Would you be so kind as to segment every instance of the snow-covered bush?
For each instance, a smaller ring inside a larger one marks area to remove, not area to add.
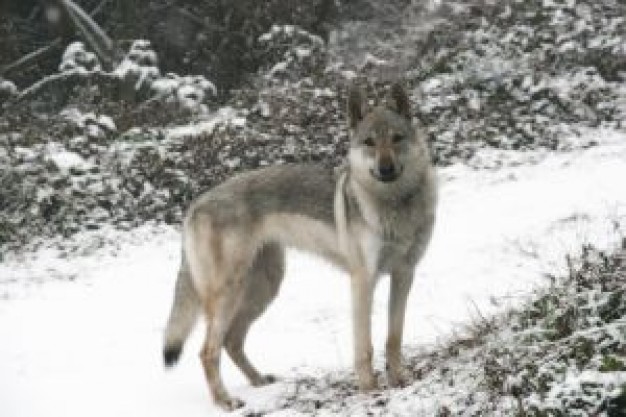
[[[626,90],[618,75],[626,63],[623,46],[626,42],[626,22],[623,17],[626,10],[623,4],[607,1],[553,2],[535,0],[524,2],[496,2],[482,6],[466,1],[453,6],[443,2],[441,8],[448,22],[437,26],[425,34],[407,26],[407,31],[414,33],[415,42],[409,42],[410,48],[392,40],[385,49],[402,53],[409,62],[408,77],[419,86],[414,96],[419,104],[417,115],[427,126],[436,150],[437,159],[465,158],[458,152],[471,142],[498,148],[521,150],[541,147],[554,150],[589,145],[569,141],[581,127],[598,126],[619,127],[626,114]],[[452,153],[449,144],[458,149]]]
[[[579,261],[572,262],[569,276],[556,279],[553,286],[532,297],[522,306],[497,317],[482,317],[466,332],[461,332],[446,343],[427,350],[422,348],[407,355],[407,368],[414,381],[405,388],[385,390],[364,397],[350,381],[351,376],[344,372],[330,376],[297,378],[294,388],[285,393],[277,408],[309,414],[334,416],[349,415],[455,416],[462,417],[497,416],[564,417],[586,417],[590,416],[623,417],[626,411],[626,240],[621,248],[610,254],[586,246]]]
[[[125,85],[129,86],[143,98],[152,98],[179,105],[185,109],[196,113],[206,112],[208,99],[216,95],[216,87],[202,76],[182,76],[172,73],[162,76],[158,66],[158,58],[149,41],[145,40],[135,40],[131,46],[128,52],[120,64],[113,72],[122,79]]]
[[[14,83],[8,80],[4,79],[0,77],[0,103],[1,103],[16,95],[18,92],[18,90]]]
[[[59,71],[63,72],[70,71],[79,71],[88,72],[101,70],[101,66],[97,57],[94,53],[87,50],[82,42],[78,41],[72,43],[68,46],[63,54],[61,62],[59,66]]]
[[[500,322],[497,332],[485,338],[485,347],[476,357],[484,366],[484,385],[492,395],[516,398],[511,403],[518,412],[534,416],[554,416],[623,415],[626,397],[626,268],[626,239],[623,247],[612,255],[585,245],[580,260],[570,261],[569,276],[556,281],[554,286],[527,304],[523,309],[512,312]]]
[[[326,60],[326,50],[324,41],[318,36],[292,25],[274,25],[270,31],[260,36],[258,41],[263,51],[263,61],[270,65],[261,68],[268,78],[296,80],[322,70]]]
[[[153,51],[166,41],[134,41],[123,63],[110,73],[99,70],[82,46],[69,48],[82,58],[68,59],[70,70],[49,77],[17,94],[22,107],[15,106],[0,116],[0,136],[11,137],[11,143],[30,149],[33,145],[63,138],[67,149],[86,158],[103,158],[117,142],[148,143],[154,147],[164,146],[174,160],[153,158],[149,146],[132,154],[138,157],[149,152],[137,175],[149,180],[156,192],[175,194],[180,184],[171,178],[187,178],[185,194],[160,205],[145,199],[139,214],[133,193],[123,194],[110,221],[116,225],[122,218],[137,217],[134,222],[166,217],[178,220],[177,213],[188,197],[237,171],[286,162],[317,161],[332,166],[339,164],[346,153],[345,86],[356,81],[367,87],[368,98],[382,97],[390,79],[402,79],[410,92],[414,118],[423,122],[438,166],[469,160],[475,166],[481,166],[472,156],[482,147],[517,150],[544,148],[562,150],[594,144],[591,134],[584,144],[575,137],[576,130],[596,126],[623,128],[626,116],[625,55],[626,4],[609,0],[545,1],[541,0],[482,2],[471,0],[428,2],[440,5],[425,13],[423,3],[403,0],[340,2],[353,20],[338,23],[326,43],[312,33],[329,22],[322,22],[313,9],[329,2],[322,0],[307,2],[241,0],[230,17],[207,13],[209,23],[184,31],[174,54],[158,57]],[[217,100],[213,84],[205,78],[164,72],[187,65],[199,72],[225,71],[215,79],[232,81],[247,73],[246,83],[229,92],[227,82],[220,83],[220,101],[246,123],[215,122],[215,129],[199,138],[184,138],[177,144],[168,141],[161,127],[193,121]],[[71,213],[81,206],[72,200],[59,200],[65,211],[47,231],[52,234],[73,222]],[[183,2],[186,12],[204,11],[216,2]],[[105,174],[134,184],[126,168]],[[48,171],[34,171],[33,177],[48,181]],[[188,23],[188,14],[174,14],[178,22]],[[364,3],[370,3],[369,13],[359,11]],[[97,195],[97,199],[111,199],[113,194]],[[113,123],[102,122],[102,115],[108,115]],[[131,130],[142,135],[124,135]],[[197,28],[198,38],[189,37]],[[27,211],[16,206],[14,213]],[[172,166],[179,172],[170,176]],[[65,187],[60,179],[55,186]]]
[[[0,78],[0,92],[3,94],[12,95],[16,94],[18,90],[14,83],[8,80]]]
[[[132,87],[135,91],[144,93],[150,90],[153,81],[157,79],[160,75],[158,64],[157,56],[148,40],[135,40],[130,47],[128,52],[118,66],[114,69],[113,73],[121,78],[125,84]]]
[[[217,93],[216,87],[212,83],[202,76],[180,76],[171,72],[153,82],[151,87],[156,96],[170,102],[174,102],[189,110],[197,112],[205,112],[208,110],[206,104],[209,98],[214,97]]]
[[[92,139],[103,139],[116,132],[117,128],[112,118],[106,115],[97,115],[93,112],[82,113],[78,108],[67,108],[61,112],[61,116],[72,122],[77,128],[81,129],[85,136]]]

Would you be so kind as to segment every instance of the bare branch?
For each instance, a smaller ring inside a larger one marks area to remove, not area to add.
[[[113,62],[115,57],[114,50],[114,43],[97,23],[79,6],[70,0],[57,0],[63,8],[76,28],[87,43],[94,51],[102,63],[104,68],[110,70],[113,66]]]
[[[8,74],[17,72],[26,68],[54,53],[62,46],[63,38],[61,37],[56,38],[50,43],[38,49],[23,56],[16,61],[0,68],[0,75],[6,77]],[[90,12],[90,16],[93,16],[99,13],[109,0],[103,0]],[[98,25],[94,21],[94,25]]]
[[[3,67],[0,71],[0,73],[3,77],[12,72],[16,72],[28,67],[34,63],[43,59],[60,48],[62,40],[60,37],[55,39],[49,44],[42,47],[22,57],[16,61]]]

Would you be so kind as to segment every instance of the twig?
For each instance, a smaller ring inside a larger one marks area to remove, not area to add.
[[[109,1],[110,0],[103,0],[88,14],[92,17],[100,13],[100,12]]]
[[[492,324],[482,313],[480,309],[476,303],[473,298],[469,297],[469,300],[474,308],[475,312],[478,316],[479,320],[485,325],[487,329],[491,329],[492,328]]]
[[[50,43],[32,52],[5,66],[0,69],[0,75],[5,76],[10,73],[18,71],[28,67],[37,62],[43,59],[50,54],[56,51],[60,47],[63,40],[63,38],[61,37],[56,38]],[[99,13],[109,0],[102,0],[89,14],[89,16],[93,16]],[[36,7],[33,15],[38,7]]]
[[[53,52],[61,46],[62,38],[60,37],[55,39],[49,44],[38,49],[26,55],[14,62],[5,66],[0,70],[0,74],[4,76],[9,73],[23,69],[29,66],[33,63],[38,61],[42,59],[46,56]]]
[[[97,23],[79,6],[70,0],[57,0],[59,4],[65,11],[69,17],[72,23],[99,58],[106,69],[112,69],[114,57],[114,46],[113,42]]]

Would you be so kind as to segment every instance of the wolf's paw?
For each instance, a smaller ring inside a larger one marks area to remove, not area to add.
[[[216,404],[226,411],[230,412],[243,407],[245,404],[245,402],[235,397],[227,397],[229,398],[224,398],[217,400],[216,399]]]
[[[409,381],[408,377],[405,372],[401,371],[388,371],[388,378],[389,386],[395,388],[401,388],[405,387],[409,385]]]
[[[375,375],[372,374],[368,375],[359,377],[358,384],[359,390],[363,392],[371,391],[376,390],[379,388],[378,381]]]
[[[254,386],[256,387],[263,386],[275,383],[277,381],[277,377],[276,376],[269,374],[265,374],[267,375],[261,375],[250,383]]]

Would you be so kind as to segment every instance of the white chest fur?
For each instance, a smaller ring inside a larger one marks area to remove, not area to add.
[[[349,218],[345,195],[347,177],[344,173],[338,180],[335,202],[335,213],[339,246],[345,258],[347,266],[351,268],[364,268],[369,276],[373,278],[377,275],[380,255],[383,244],[382,235],[382,230],[376,208],[368,195],[356,187],[352,190],[358,202],[360,214],[358,218]]]
[[[355,242],[358,246],[358,254],[367,271],[369,276],[373,277],[377,275],[378,271],[378,266],[382,245],[382,240],[379,233],[371,228],[368,224],[359,224],[354,226],[352,232],[355,238]]]

